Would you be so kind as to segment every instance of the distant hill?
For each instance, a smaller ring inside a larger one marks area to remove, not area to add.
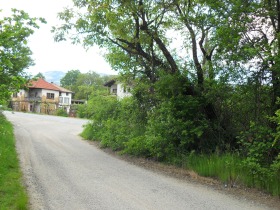
[[[63,78],[64,77],[66,73],[61,71],[46,71],[48,72],[44,72],[43,75],[45,76],[46,80],[46,81],[55,83],[56,84],[60,85],[60,81],[62,77]]]

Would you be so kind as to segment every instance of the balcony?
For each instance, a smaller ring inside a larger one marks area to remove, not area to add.
[[[42,97],[25,97],[25,101],[31,101],[29,102],[34,101],[42,101]]]

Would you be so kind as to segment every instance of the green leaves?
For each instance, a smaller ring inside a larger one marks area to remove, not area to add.
[[[60,80],[60,83],[62,87],[67,87],[71,89],[71,86],[74,86],[76,84],[78,77],[81,73],[79,70],[72,70],[68,71],[64,77]]]
[[[33,61],[31,57],[32,53],[27,45],[27,40],[29,36],[33,34],[35,28],[39,27],[37,23],[38,19],[29,17],[29,15],[23,11],[19,11],[15,9],[12,9],[13,13],[11,17],[5,17],[1,20],[0,20],[2,31],[0,31],[0,85],[0,102],[9,98],[11,93],[16,91],[27,81],[23,78],[26,77],[24,70],[30,66],[33,65]],[[40,19],[39,21],[44,22],[44,19]]]
[[[97,73],[92,71],[90,71],[86,73],[82,73],[78,70],[71,70],[66,73],[66,74],[60,81],[61,85],[66,88],[74,92],[75,93],[74,97],[76,98],[74,99],[79,99],[88,100],[89,96],[106,90],[104,86],[105,81],[109,80],[110,76],[101,76]]]
[[[75,8],[65,10],[59,17],[66,22],[54,30],[57,40],[69,38],[75,42],[80,42],[87,47],[97,45],[101,48],[106,48],[106,58],[113,68],[120,73],[124,81],[130,81],[133,85],[133,100],[114,104],[92,94],[89,107],[86,111],[95,119],[87,128],[88,132],[108,146],[112,145],[114,149],[123,149],[127,152],[163,159],[194,150],[206,152],[235,150],[238,146],[236,136],[243,130],[246,135],[253,134],[255,141],[248,143],[243,139],[244,152],[257,160],[252,165],[260,165],[262,161],[270,164],[279,148],[271,148],[272,143],[278,145],[279,131],[275,137],[267,133],[276,131],[266,117],[273,114],[280,107],[275,106],[275,97],[280,96],[279,21],[277,17],[280,12],[272,1],[257,1],[227,0],[223,1],[205,0],[168,0],[160,1],[140,0],[134,1],[112,0],[75,0]],[[83,95],[89,90],[83,82],[77,88]],[[258,126],[248,129],[250,121],[255,121]],[[92,100],[103,100],[106,105],[97,103]],[[141,126],[137,123],[135,115],[142,122]],[[126,133],[126,129],[133,131],[133,134]],[[266,150],[273,152],[267,156]]]

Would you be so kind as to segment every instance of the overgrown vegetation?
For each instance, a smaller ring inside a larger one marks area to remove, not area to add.
[[[256,163],[248,158],[243,157],[236,154],[223,154],[219,155],[215,154],[207,155],[196,155],[192,153],[186,157],[186,167],[193,170],[202,176],[206,176],[216,178],[224,182],[225,187],[235,187],[241,184],[245,186],[252,187],[271,193],[273,195],[278,196],[280,195],[279,172],[279,158],[271,165],[269,167],[265,167],[260,165],[255,165]]]
[[[68,113],[67,112],[64,108],[60,108],[55,111],[55,115],[59,116],[68,117]]]
[[[102,76],[97,73],[93,71],[90,71],[86,73],[82,73],[78,70],[69,70],[65,75],[60,81],[62,87],[66,88],[74,92],[74,99],[84,100],[88,100],[91,93],[95,92],[95,94],[100,91],[104,91],[104,83],[109,80],[113,76]]]
[[[58,15],[65,23],[54,29],[56,41],[64,40],[69,34],[74,43],[83,43],[87,48],[95,44],[106,49],[106,58],[113,68],[119,71],[123,83],[133,84],[133,97],[119,101],[109,96],[89,94],[87,107],[80,107],[80,111],[92,120],[82,133],[85,138],[100,140],[101,144],[123,152],[196,168],[194,162],[202,162],[201,166],[207,175],[219,177],[223,180],[237,179],[246,184],[266,190],[279,196],[279,164],[280,141],[279,114],[280,104],[276,102],[280,94],[280,1],[255,1],[232,0],[224,1],[200,0],[169,0],[155,1],[145,0],[129,1],[111,0],[90,1],[75,0],[73,9],[68,8]],[[208,173],[211,167],[219,167],[217,174]],[[230,165],[234,166],[230,171],[220,171]],[[77,30],[76,36],[71,30]]]
[[[109,95],[107,96],[97,96],[92,98],[87,106],[88,114],[92,120],[85,128],[81,135],[86,139],[97,140],[101,142],[101,146],[108,147],[126,154],[151,158],[184,167],[195,171],[202,176],[208,176],[217,178],[223,181],[230,187],[240,184],[261,189],[269,192],[274,195],[280,195],[280,157],[279,153],[280,147],[278,140],[279,136],[279,132],[273,132],[270,128],[258,126],[252,122],[248,131],[242,133],[241,131],[233,147],[230,141],[225,145],[218,145],[219,141],[215,142],[208,142],[209,138],[205,134],[209,128],[206,120],[202,121],[189,120],[193,117],[197,115],[197,102],[190,99],[176,110],[171,100],[147,111],[144,107],[140,107],[134,98],[126,98],[119,101],[114,97]],[[184,108],[194,110],[183,120],[179,120],[175,117],[184,113]],[[271,119],[280,125],[278,117]]]
[[[0,112],[0,171],[0,209],[20,209],[22,210],[27,209],[28,199],[26,192],[22,185],[22,175],[20,171],[19,164],[15,147],[15,141],[13,133],[13,128],[11,124],[6,120],[4,116]]]

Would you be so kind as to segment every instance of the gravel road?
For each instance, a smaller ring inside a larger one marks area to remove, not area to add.
[[[126,209],[177,210],[181,209],[186,210],[190,209],[194,210],[203,209],[255,209],[269,209],[264,206],[258,205],[249,201],[228,196],[219,192],[201,185],[195,184],[158,174],[113,157],[85,141],[81,139],[78,135],[82,130],[82,125],[86,124],[86,120],[22,113],[3,112],[13,124],[16,138],[17,147],[26,185],[29,193],[31,209],[56,209],[54,210],[73,209],[85,210],[98,209],[102,210],[111,209]]]

